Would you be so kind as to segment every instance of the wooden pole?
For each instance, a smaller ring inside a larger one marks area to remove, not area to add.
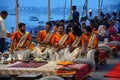
[[[86,15],[88,18],[88,0],[86,0]]]
[[[72,18],[72,0],[70,0],[70,21]]]
[[[64,10],[63,18],[65,21],[66,9],[66,0],[65,1]]]
[[[16,29],[18,29],[19,19],[19,7],[18,0],[16,0]]]
[[[50,21],[50,0],[48,0],[48,21]]]
[[[98,0],[98,20],[100,17],[100,8],[101,10],[100,5],[100,0]]]

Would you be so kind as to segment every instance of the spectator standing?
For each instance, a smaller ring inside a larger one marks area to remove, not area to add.
[[[74,23],[79,23],[79,13],[76,9],[78,8],[76,6],[72,6],[72,12],[73,10],[72,19]]]
[[[8,12],[4,10],[0,12],[0,52],[2,52],[3,54],[5,47],[5,39],[6,37],[10,37],[10,34],[7,30],[5,24],[4,19],[6,19],[8,15]]]

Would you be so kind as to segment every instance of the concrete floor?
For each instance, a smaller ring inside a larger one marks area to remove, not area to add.
[[[117,55],[117,56],[111,59],[107,59],[107,64],[100,64],[98,70],[96,70],[96,71],[91,73],[90,76],[91,77],[84,80],[107,80],[109,79],[103,76],[108,72],[108,71],[112,69],[114,65],[116,65],[119,61],[120,63],[120,55]]]

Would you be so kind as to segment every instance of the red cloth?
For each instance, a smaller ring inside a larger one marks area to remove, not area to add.
[[[110,47],[115,47],[115,49],[113,49],[114,54],[118,54],[119,48],[119,46],[114,44],[109,43],[105,45],[108,45]]]
[[[114,27],[111,26],[109,29],[110,36],[111,35],[116,35],[116,31]]]
[[[120,62],[114,66],[109,72],[104,75],[106,77],[116,78],[120,78]]]
[[[119,41],[120,43],[120,37],[116,35],[112,35],[110,36],[112,41]]]
[[[11,66],[10,67],[23,68],[36,68],[44,65],[48,63],[46,62],[39,62],[41,63],[35,62],[31,62],[27,63],[22,63]]]
[[[98,59],[99,57],[99,62],[103,61],[104,60],[108,57],[107,51],[103,49],[99,49],[99,54]]]
[[[109,29],[110,37],[112,41],[120,41],[120,37],[116,34],[116,31],[114,27],[110,27]]]
[[[83,64],[83,65],[78,67],[76,74],[75,80],[82,80],[87,76],[88,76],[91,71],[92,71],[91,67],[87,64]]]
[[[109,80],[120,80],[120,78],[109,78]]]
[[[62,69],[64,69],[67,68],[65,69],[69,68],[75,70],[76,70],[75,79],[76,80],[82,80],[87,76],[88,76],[91,71],[92,71],[91,67],[87,64],[72,64],[74,65],[69,65],[59,69],[59,71],[60,69],[62,73],[62,71],[66,72]]]

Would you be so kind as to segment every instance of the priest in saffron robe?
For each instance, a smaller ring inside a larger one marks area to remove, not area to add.
[[[68,35],[64,32],[64,26],[62,23],[60,26],[59,24],[57,31],[59,32],[56,32],[53,36],[51,40],[52,46],[53,47],[49,50],[48,55],[49,53],[49,60],[52,61],[60,61],[62,58],[64,53],[64,49],[69,43]]]
[[[81,35],[82,33],[80,28],[79,25],[75,24],[77,25],[75,25],[72,27],[72,31],[68,34],[69,38],[69,44],[67,48],[65,50],[63,58],[63,61],[71,61],[78,57],[79,51],[81,47],[81,43],[80,45],[81,41]]]
[[[32,37],[30,33],[28,32],[26,32],[26,25],[23,23],[19,23],[18,28],[12,35],[11,37],[12,43],[11,41],[10,51],[14,53],[16,59],[21,60],[28,58],[30,55],[30,51],[29,47],[31,43],[32,39]]]
[[[38,32],[38,37],[37,38],[38,42],[38,46],[35,48],[36,49],[32,51],[33,56],[36,58],[48,59],[47,58],[47,51],[49,50],[51,42],[50,42],[53,35],[54,34],[50,31],[51,23],[52,22],[46,22],[46,24],[45,29]]]

